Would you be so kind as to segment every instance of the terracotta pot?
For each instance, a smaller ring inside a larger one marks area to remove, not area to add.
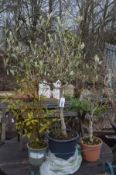
[[[99,139],[100,143],[96,145],[90,145],[83,143],[83,138],[85,137],[83,137],[80,142],[81,144],[83,156],[84,160],[91,162],[93,162],[97,161],[100,157],[102,142],[103,141],[99,138],[97,137],[95,138]]]

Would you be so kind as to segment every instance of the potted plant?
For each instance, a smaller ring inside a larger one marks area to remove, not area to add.
[[[94,116],[96,115],[100,115],[100,113],[104,112],[106,110],[106,106],[102,106],[97,102],[99,101],[95,102],[96,99],[97,101],[96,97],[95,100],[89,101],[91,100],[87,100],[88,104],[88,115],[87,113],[86,117],[89,121],[89,125],[88,132],[89,130],[89,135],[87,136],[82,137],[80,141],[82,149],[84,160],[92,162],[97,161],[100,157],[101,148],[102,144],[102,140],[99,138],[94,136],[93,134],[93,130],[94,126],[93,128]]]
[[[7,72],[10,73],[16,77],[18,84],[22,77],[26,77],[27,82],[28,80],[28,85],[31,85],[33,81],[36,82],[36,94],[39,90],[39,83],[42,83],[44,79],[49,84],[52,89],[53,83],[60,79],[62,85],[60,89],[60,95],[63,99],[63,86],[72,82],[76,78],[77,74],[78,66],[82,56],[84,45],[76,34],[66,29],[59,19],[58,20],[56,31],[53,33],[46,31],[46,27],[47,28],[50,21],[50,16],[46,21],[41,17],[43,26],[42,27],[43,31],[42,36],[43,40],[39,39],[41,40],[37,41],[41,44],[34,43],[33,41],[29,41],[29,48],[24,50],[20,48],[20,45],[18,45],[18,41],[14,42],[15,38],[10,31],[9,39],[7,39],[8,43],[7,56]],[[77,133],[72,133],[74,132],[67,129],[63,112],[64,107],[60,107],[59,115],[61,124],[59,128],[60,131],[54,132],[49,132],[49,142],[48,140],[50,150],[55,153],[52,149],[51,142],[53,146],[52,138],[54,141],[58,140],[58,152],[62,152],[62,155],[70,153],[67,158],[74,154],[76,147],[77,141],[79,137],[78,137]],[[27,92],[30,86],[26,86]],[[61,149],[59,146],[62,142]],[[65,149],[63,148],[65,142]],[[15,56],[15,61],[13,60]],[[53,145],[57,145],[56,143]],[[67,146],[67,153],[66,151]],[[59,100],[58,103],[59,106]],[[12,49],[11,47],[12,44]],[[71,147],[72,144],[72,149]]]
[[[32,165],[41,165],[41,164],[45,158],[47,151],[47,143],[45,137],[46,139],[46,133],[48,129],[56,120],[57,119],[51,119],[49,118],[50,112],[48,112],[44,105],[44,101],[43,97],[39,97],[37,93],[36,95],[35,89],[35,86],[31,84],[31,102],[29,96],[27,101],[27,94],[26,97],[26,102],[24,99],[24,95],[22,100],[21,98],[17,99],[16,100],[16,96],[11,98],[11,97],[7,99],[9,109],[12,113],[16,122],[16,127],[21,136],[27,140],[27,146],[29,154],[29,160]],[[30,88],[29,86],[28,89]]]
[[[79,143],[79,137],[78,133],[74,132],[70,130],[67,130],[67,135],[65,138],[61,131],[60,126],[58,127],[57,125],[57,128],[51,129],[48,135],[48,147],[51,152],[55,154],[55,156],[66,160],[70,158],[70,157],[74,155],[76,148],[77,143]]]
[[[75,98],[70,98],[71,104],[70,103],[70,107],[69,109],[74,111],[75,110],[76,110],[79,121],[79,125],[80,125],[77,132],[80,134],[78,135],[78,133],[76,137],[72,137],[72,135],[70,140],[70,138],[68,139],[64,139],[64,138],[61,133],[61,129],[58,133],[58,129],[57,128],[55,133],[55,128],[53,133],[52,131],[52,133],[49,137],[49,144],[50,150],[52,150],[53,154],[54,152],[56,156],[67,159],[68,158],[72,155],[73,155],[73,154],[75,150],[75,146],[78,142],[79,144],[79,137],[80,137],[79,135],[82,135],[82,123],[85,117],[85,116],[89,111],[90,107],[89,109],[89,104],[86,100],[82,100]]]
[[[82,136],[84,135],[83,126],[83,125],[85,121],[86,114],[89,112],[90,108],[88,101],[84,99],[82,100],[81,100],[78,98],[73,98],[71,99],[70,110],[78,112],[77,113],[77,117],[79,121],[79,129],[78,127],[79,131],[79,135]]]

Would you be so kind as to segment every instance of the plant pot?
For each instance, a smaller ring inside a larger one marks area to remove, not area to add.
[[[49,134],[48,136],[48,147],[51,152],[55,154],[55,156],[66,160],[70,158],[70,157],[74,155],[76,148],[76,146],[79,141],[79,135],[77,135],[74,137],[70,139],[65,140],[57,139],[52,138]]]
[[[47,147],[39,149],[34,149],[32,148],[27,144],[28,151],[29,159],[30,164],[34,166],[40,166],[43,162],[45,159],[47,152]]]
[[[97,161],[100,157],[102,142],[103,141],[99,138],[97,137],[93,137],[99,140],[101,142],[99,144],[91,145],[83,143],[83,139],[86,137],[83,137],[80,142],[81,144],[83,156],[84,160],[91,162],[93,162]]]

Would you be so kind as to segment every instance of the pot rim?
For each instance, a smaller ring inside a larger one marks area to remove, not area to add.
[[[40,148],[33,148],[29,146],[29,143],[27,143],[27,148],[31,150],[37,151],[38,150],[43,150],[47,149],[47,144],[46,147]]]
[[[70,139],[64,139],[66,140],[62,139],[59,139],[53,138],[48,134],[47,133],[47,138],[50,140],[55,141],[60,143],[64,142],[62,143],[66,142],[70,142],[73,141],[80,138],[79,137],[79,136],[76,132],[76,136]]]
[[[81,138],[80,141],[81,144],[86,146],[91,147],[101,146],[103,142],[101,138],[94,136],[92,137],[99,139],[100,141],[100,143],[98,144],[94,144],[94,145],[83,143],[83,138],[87,138],[89,136],[85,136]]]

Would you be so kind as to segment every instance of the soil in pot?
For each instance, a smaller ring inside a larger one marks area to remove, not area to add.
[[[48,136],[48,147],[51,152],[55,154],[55,156],[66,160],[70,158],[70,157],[74,155],[76,148],[77,144],[79,141],[79,135],[77,134],[73,134],[75,133],[68,132],[68,137],[66,138],[63,137],[62,134],[59,133],[58,135],[58,132],[56,136],[54,132],[54,134],[52,133],[51,132]]]
[[[84,160],[91,162],[93,162],[97,161],[100,157],[102,142],[102,140],[101,139],[97,137],[93,137],[93,142],[91,143],[88,137],[85,137],[81,139],[81,144],[83,156]]]

